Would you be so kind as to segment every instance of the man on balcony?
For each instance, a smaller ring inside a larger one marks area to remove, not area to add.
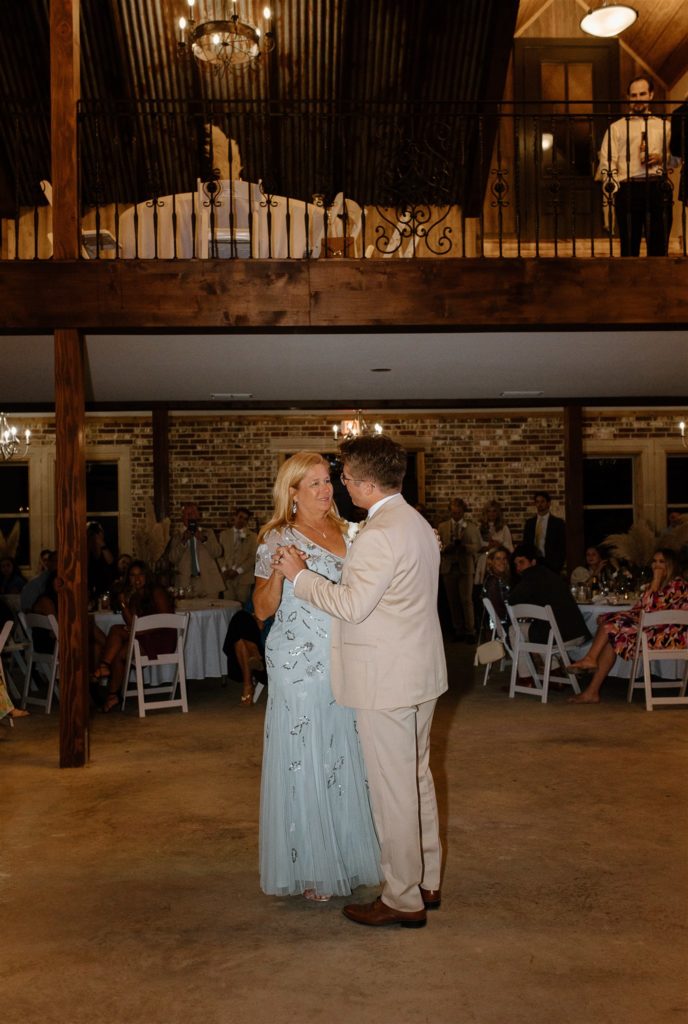
[[[605,135],[602,143],[598,176],[602,182],[605,205],[614,204],[622,256],[639,256],[641,237],[645,234],[648,257],[666,255],[672,222],[672,187],[667,175],[668,169],[678,164],[670,152],[670,121],[650,115],[650,106],[654,93],[654,82],[648,75],[631,80],[627,91],[630,107],[630,114],[612,123]]]

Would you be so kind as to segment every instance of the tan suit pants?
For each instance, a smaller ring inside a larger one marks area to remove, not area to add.
[[[368,778],[373,816],[381,848],[381,866],[384,880],[381,895],[384,903],[397,910],[416,911],[424,907],[418,886],[435,890],[440,888],[441,851],[437,806],[433,778],[429,767],[430,733],[436,698],[413,707],[390,710],[357,709],[355,713]]]

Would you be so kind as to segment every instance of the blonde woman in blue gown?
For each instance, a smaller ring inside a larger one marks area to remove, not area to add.
[[[274,558],[277,545],[294,544],[307,555],[306,567],[336,582],[340,578],[343,560],[356,529],[340,518],[334,505],[329,466],[317,452],[298,452],[283,463],[274,486],[274,515],[260,532],[256,564],[255,613],[260,620],[275,616],[264,650],[269,684],[264,740],[260,816],[260,885],[266,895],[302,895],[311,900],[325,901],[334,896],[346,896],[359,885],[376,885],[380,882],[379,847],[372,820],[367,785],[353,711],[335,704],[330,685],[330,617],[294,596],[292,584],[282,576]]]

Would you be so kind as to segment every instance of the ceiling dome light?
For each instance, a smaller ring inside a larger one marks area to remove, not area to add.
[[[588,12],[582,19],[580,23],[581,29],[588,34],[596,37],[607,38],[616,36],[623,32],[635,22],[638,16],[637,10],[627,4],[609,3],[603,0],[601,6]]]

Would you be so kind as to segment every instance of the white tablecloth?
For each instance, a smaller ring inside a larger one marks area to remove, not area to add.
[[[578,604],[590,632],[593,638],[597,630],[597,620],[600,615],[611,613],[615,614],[628,609],[631,605],[616,605],[598,603]],[[679,662],[668,661],[658,661],[651,664],[651,672],[660,678],[672,679],[681,675],[681,668]],[[610,675],[626,679],[630,677],[633,660],[617,657]],[[575,651],[576,657],[580,657],[591,646],[587,644]],[[638,670],[642,671],[642,666],[640,662]]]
[[[226,656],[221,652],[230,619],[242,607],[238,601],[218,607],[201,609],[189,611],[189,625],[187,633],[185,649],[185,662],[187,679],[219,678],[226,675]],[[123,622],[122,615],[114,612],[95,612],[95,623],[107,634],[113,624]]]

